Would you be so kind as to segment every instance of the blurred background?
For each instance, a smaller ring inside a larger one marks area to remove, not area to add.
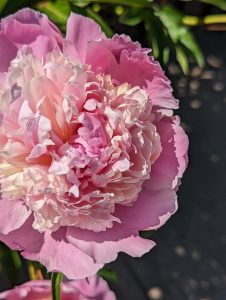
[[[117,261],[109,265],[100,274],[107,279],[120,300],[226,300],[226,187],[224,175],[226,168],[226,94],[225,86],[226,80],[226,0],[121,0],[74,0],[68,1],[0,0],[0,16],[4,17],[15,12],[22,7],[30,7],[45,13],[65,33],[68,15],[73,11],[90,17],[99,23],[106,35],[110,37],[115,33],[125,33],[131,36],[134,41],[139,41],[143,47],[149,47],[153,49],[152,55],[159,60],[171,81],[174,88],[174,95],[181,100],[179,114],[190,139],[190,163],[179,192],[179,210],[162,229],[150,234],[158,244],[150,253],[139,259],[135,259],[120,254]],[[33,271],[32,267],[20,258],[19,254],[0,245],[0,291],[23,282]]]

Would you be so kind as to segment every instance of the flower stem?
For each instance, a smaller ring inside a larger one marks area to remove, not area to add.
[[[55,300],[60,300],[60,285],[62,280],[62,276],[63,277],[61,272],[56,272],[52,273],[51,279],[52,285],[52,299]]]

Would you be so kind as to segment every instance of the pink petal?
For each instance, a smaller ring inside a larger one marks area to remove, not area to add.
[[[79,234],[77,236],[77,229],[70,227],[67,230],[67,238],[69,242],[80,249],[99,263],[108,263],[115,260],[119,252],[124,252],[131,256],[135,257],[139,257],[146,253],[155,246],[154,242],[150,240],[144,239],[138,236],[133,236],[115,241],[111,241],[107,240],[99,243],[95,241],[95,233],[93,233],[93,239],[90,239],[90,241],[85,240],[87,236],[86,235],[87,231],[85,232],[83,237],[78,238]],[[102,235],[101,231],[98,235]],[[92,233],[89,234],[92,235]]]
[[[88,299],[103,300],[116,300],[116,298],[114,294],[109,288],[107,282],[100,277],[94,276],[88,278],[83,280],[71,281],[70,283],[71,285],[76,287],[81,293],[83,295]]]
[[[39,35],[35,40],[35,41],[28,45],[32,48],[33,55],[34,53],[37,57],[41,58],[45,57],[46,54],[54,50],[59,49],[59,46],[54,38],[52,37],[47,36],[43,35]]]
[[[5,80],[6,74],[1,72],[0,70],[0,87],[3,85]],[[8,65],[5,67],[8,68]],[[0,48],[1,50],[1,46]],[[1,65],[0,67],[1,69]],[[3,68],[4,70],[4,67]]]
[[[0,58],[1,56],[0,63],[0,72],[7,72],[8,68],[9,68],[10,62],[16,55],[17,53],[17,49],[9,39],[1,32],[0,33]],[[0,76],[3,77],[3,75]]]
[[[161,154],[152,167],[150,180],[146,181],[144,185],[151,188],[155,190],[163,188],[173,188],[173,182],[177,176],[178,172],[179,164],[176,156],[175,149],[174,133],[173,126],[173,118],[164,117],[160,121],[156,123],[157,131],[160,137],[162,150]]]
[[[114,293],[110,290],[108,284],[101,277],[93,276],[82,280],[68,281],[63,281],[61,284],[61,299],[68,300],[86,300],[90,299],[101,300],[116,300]],[[27,300],[43,300],[52,299],[51,294],[51,280],[32,280],[25,283],[10,290],[0,293],[0,299],[9,300],[18,300],[22,299]]]
[[[6,235],[12,231],[21,227],[28,218],[30,216],[31,212],[23,203],[23,202],[19,200],[17,201],[9,200],[5,200],[1,199],[0,202],[0,209],[1,213],[0,224],[0,231],[1,233]]]
[[[77,51],[77,55],[78,54],[81,61],[81,62],[85,62],[84,61],[89,44],[90,41],[97,41],[102,39],[106,37],[105,36],[98,24],[93,21],[92,19],[79,15],[72,13],[68,20],[67,26],[67,30],[65,48],[65,52],[68,54],[76,55],[76,51],[73,51],[70,46],[71,45],[73,45]]]
[[[28,259],[35,260],[40,262],[47,267],[48,271],[63,271],[66,276],[70,279],[79,279],[94,275],[99,269],[103,267],[103,263],[95,263],[92,258],[76,247],[67,241],[64,229],[61,229],[56,232],[51,234],[52,232],[46,231],[44,235],[44,241],[42,247],[38,253],[32,253],[29,248],[23,252],[23,256]]]
[[[111,40],[103,40],[97,43],[92,43],[89,48],[87,53],[86,62],[91,65],[93,70],[100,71],[100,70],[106,74],[110,74],[114,79],[120,83],[128,82],[134,86],[137,85],[147,91],[153,104],[158,107],[172,109],[178,108],[178,101],[172,96],[172,88],[169,80],[165,75],[159,63],[147,55],[147,50],[141,48],[139,44],[132,42],[127,36],[116,36]],[[128,72],[128,70],[133,70],[132,72]]]
[[[188,139],[183,130],[179,124],[179,119],[176,117],[163,117],[160,121],[156,123],[157,131],[159,134],[161,139],[162,151],[159,157],[152,167],[151,175],[150,179],[143,184],[151,189],[171,188],[175,188],[177,186],[179,178],[181,178],[185,169],[187,165],[187,157]]]
[[[188,138],[183,129],[180,125],[180,120],[177,116],[174,124],[173,127],[175,133],[174,137],[175,143],[175,151],[178,162],[179,163],[178,178],[181,178],[187,166],[188,162],[188,156],[187,152],[188,150],[189,142]],[[176,181],[175,180],[174,185],[177,185],[177,178]]]
[[[62,46],[62,37],[60,32],[56,26],[49,20],[47,16],[40,13],[27,8],[21,10],[15,14],[5,18],[1,20],[1,24],[0,31],[4,33],[8,40],[12,42],[19,50],[22,46],[27,45],[32,48],[34,54],[38,56],[45,54],[54,49]]]
[[[104,231],[98,232],[98,234],[90,230],[86,230],[79,228],[68,228],[67,234],[72,234],[75,238],[79,240],[95,242],[100,243],[104,243],[105,241],[109,241],[109,242],[113,241],[117,242],[121,239],[125,239],[137,234],[138,231],[132,227],[127,227],[127,225],[125,224],[117,223],[115,222],[113,227],[112,228],[108,228]]]
[[[20,228],[10,232],[6,235],[0,233],[0,240],[3,242],[13,250],[26,251],[29,249],[29,251],[35,252],[39,252],[41,247],[43,243],[43,234],[40,233],[32,228],[33,219],[34,218],[30,216],[26,221]],[[21,254],[23,255],[23,251]]]
[[[162,226],[177,209],[177,197],[175,191],[169,189],[165,189],[154,191],[148,188],[144,187],[140,193],[136,202],[131,206],[126,207],[118,206],[115,214],[121,221],[121,225],[129,228],[135,231],[145,230],[156,229]]]

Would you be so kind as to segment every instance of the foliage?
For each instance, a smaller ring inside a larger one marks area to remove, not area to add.
[[[109,282],[116,283],[116,284],[119,283],[119,279],[117,273],[116,273],[108,268],[106,267],[102,268],[104,269],[99,270],[98,275],[103,278]]]
[[[15,285],[22,282],[22,276],[23,278],[22,269],[22,261],[20,256],[17,251],[13,251],[1,243],[0,244],[0,266],[2,270],[2,271],[5,275],[5,279],[9,279],[8,280],[11,285]]]

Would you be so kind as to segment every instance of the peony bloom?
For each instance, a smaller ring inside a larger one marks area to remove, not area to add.
[[[61,283],[61,300],[116,300],[115,296],[113,292],[109,290],[107,283],[101,278],[91,277],[92,278],[75,281],[72,281]],[[0,293],[0,299],[5,300],[52,300],[51,289],[51,281],[47,280],[33,280],[25,283],[11,290]]]
[[[116,35],[111,39],[107,39],[95,22],[80,15],[72,14],[68,20],[66,38],[62,37],[58,29],[50,22],[46,16],[25,8],[14,15],[2,20],[0,26],[0,100],[1,104],[0,153],[0,179],[1,189],[0,212],[0,239],[10,247],[19,250],[25,258],[38,261],[45,265],[49,271],[62,271],[68,278],[77,279],[93,275],[106,263],[115,260],[119,252],[124,252],[134,257],[143,255],[155,245],[153,241],[141,238],[138,231],[156,229],[162,226],[177,209],[176,192],[187,163],[187,153],[188,141],[177,116],[173,116],[173,109],[178,108],[178,103],[172,95],[172,89],[158,62],[148,55],[149,49],[142,49],[139,43],[132,42],[129,37]]]

